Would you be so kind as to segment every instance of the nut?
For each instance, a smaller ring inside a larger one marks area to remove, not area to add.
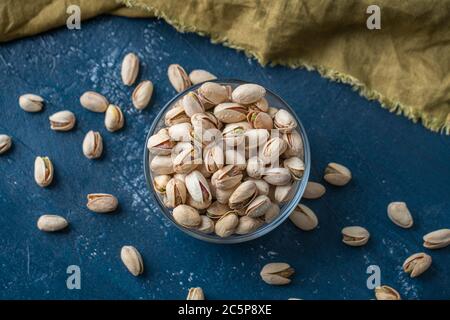
[[[425,253],[416,253],[407,258],[403,264],[403,268],[404,272],[409,273],[411,278],[417,277],[423,273],[431,266],[432,260],[431,256],[430,256]]]
[[[43,98],[37,95],[33,94],[25,94],[19,97],[19,104],[21,108],[25,111],[30,112],[38,112],[42,110],[43,106]]]
[[[167,74],[170,82],[174,88],[177,92],[181,92],[185,90],[191,86],[191,82],[186,72],[180,65],[176,64],[171,64],[168,68]]]
[[[83,141],[82,150],[83,148],[83,154],[89,159],[95,159],[99,158],[102,154],[103,149],[103,145],[102,138],[99,132],[95,132],[91,130],[86,135]]]
[[[144,267],[143,260],[140,253],[139,252],[134,246],[129,245],[121,247],[121,251],[120,255],[123,263],[131,274],[134,276],[138,276],[142,274],[144,271]]]
[[[369,233],[365,228],[357,226],[349,226],[351,227],[347,227],[343,228],[341,232],[343,236],[343,240],[342,241],[346,244],[350,246],[361,246],[365,245],[368,241],[370,237]]]
[[[194,70],[190,72],[189,77],[189,78],[194,85],[200,83],[217,79],[217,77],[209,72],[205,70]]]
[[[57,131],[67,131],[71,130],[74,126],[76,122],[76,120],[75,116],[72,112],[65,110],[55,113],[49,117],[51,129]]]
[[[239,223],[239,219],[237,214],[233,211],[230,211],[224,215],[216,222],[215,227],[215,232],[218,236],[223,238],[228,237],[234,233]]]
[[[134,90],[132,94],[132,100],[133,104],[136,109],[141,110],[145,109],[148,105],[151,99],[153,92],[153,84],[150,80],[145,80],[140,83]]]
[[[194,208],[190,206],[182,204],[178,206],[173,209],[173,217],[176,222],[180,225],[187,228],[195,228],[201,225],[202,220],[198,211]]]
[[[394,289],[391,287],[384,285],[375,288],[375,296],[377,300],[401,300],[400,294]]]
[[[295,270],[286,263],[269,263],[262,268],[260,275],[264,282],[271,285],[285,285],[290,283],[291,281],[290,277],[294,274]]]
[[[105,112],[108,107],[109,103],[107,99],[102,95],[96,92],[92,91],[86,91],[80,98],[80,104],[85,108],[88,110],[95,112],[101,113]]]
[[[403,228],[408,228],[412,227],[413,223],[413,219],[408,208],[407,207],[405,202],[393,202],[388,205],[387,212],[389,219],[395,224]]]
[[[54,174],[53,164],[52,163],[48,157],[42,157],[38,156],[35,160],[34,167],[34,177],[37,184],[42,187],[47,187],[52,182]]]
[[[93,193],[87,195],[87,208],[92,211],[98,213],[108,213],[112,212],[116,210],[118,206],[118,199],[114,196],[110,194],[102,193]]]
[[[121,76],[122,80],[125,85],[129,86],[133,85],[136,79],[139,72],[139,59],[136,54],[132,53],[128,53],[124,58],[122,63],[121,72]]]
[[[247,84],[244,84],[239,86],[233,90],[232,95],[232,100],[235,102],[242,104],[251,104],[256,102],[263,98],[265,96],[266,92],[265,88],[259,85],[255,84],[249,84],[251,83]]]
[[[43,215],[38,219],[37,224],[38,229],[42,231],[48,232],[52,232],[59,231],[67,227],[68,223],[66,219],[60,216],[56,215],[45,214],[47,215]]]
[[[107,109],[106,112],[104,122],[106,129],[111,132],[114,132],[121,129],[124,125],[124,117],[120,107],[110,104]]]
[[[347,184],[351,179],[352,175],[349,169],[344,166],[337,163],[332,162],[328,164],[324,174],[324,180],[325,180],[329,183],[336,186],[343,186]]]
[[[10,136],[4,134],[0,134],[0,154],[6,153],[11,147],[12,143],[12,140]]]
[[[308,231],[312,230],[316,228],[318,224],[318,220],[316,215],[315,214],[311,209],[306,206],[302,204],[299,204],[294,210],[289,217],[289,219],[293,222],[295,226],[304,231]]]
[[[436,249],[443,248],[449,245],[450,243],[450,229],[441,229],[429,233],[424,236],[423,238],[424,242],[423,245],[425,248],[432,249]]]
[[[317,199],[321,197],[325,194],[326,190],[324,186],[322,184],[315,182],[310,182],[312,181],[308,182],[305,190],[303,196],[303,198],[308,199]]]
[[[187,300],[205,300],[204,294],[202,288],[198,287],[194,287],[196,288],[190,288],[188,294],[186,301]]]

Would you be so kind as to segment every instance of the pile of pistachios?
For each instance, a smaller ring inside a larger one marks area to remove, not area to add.
[[[177,100],[165,115],[165,127],[161,128],[149,138],[147,144],[150,154],[150,168],[153,174],[153,182],[154,188],[167,208],[173,209],[173,218],[179,225],[205,233],[214,233],[220,237],[228,237],[234,234],[244,235],[253,232],[265,223],[270,223],[280,214],[280,206],[291,199],[295,190],[296,182],[302,178],[305,169],[302,137],[297,130],[297,122],[290,112],[270,106],[265,97],[267,91],[261,85],[246,83],[235,88],[215,82],[205,82],[198,89],[188,92]],[[178,66],[168,75],[172,83],[181,84],[188,78],[182,67]]]

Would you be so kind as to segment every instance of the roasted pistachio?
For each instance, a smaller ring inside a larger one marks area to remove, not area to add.
[[[170,174],[174,173],[172,158],[171,156],[165,156],[158,155],[154,156],[150,163],[150,168],[152,172],[159,175],[166,174]]]
[[[42,110],[43,106],[44,99],[41,97],[37,95],[33,94],[25,94],[19,97],[19,104],[21,108],[25,111],[30,112],[38,112]]]
[[[408,228],[412,227],[413,223],[413,219],[408,208],[407,207],[405,202],[393,202],[388,205],[387,211],[389,219],[395,224],[403,228]]]
[[[306,199],[317,199],[321,197],[325,194],[326,190],[324,186],[319,183],[315,182],[309,181],[304,192],[303,197]]]
[[[214,222],[212,219],[205,215],[201,215],[201,223],[197,229],[199,231],[206,234],[209,234],[214,232],[215,226]]]
[[[262,268],[260,275],[263,281],[271,285],[285,285],[290,283],[291,281],[290,277],[294,274],[294,270],[289,264],[285,263],[269,263]]]
[[[166,187],[168,182],[172,179],[170,175],[164,174],[160,175],[158,175],[154,177],[153,181],[153,185],[156,192],[157,192],[160,194],[165,194],[166,192]],[[183,180],[179,180],[182,181],[184,184],[184,178]]]
[[[291,184],[276,186],[274,192],[274,198],[276,202],[280,204],[285,203],[291,201],[294,195],[294,184],[289,183]]]
[[[187,175],[185,179],[186,188],[193,200],[200,203],[207,202],[211,203],[212,197],[210,189],[209,191],[209,186],[205,178],[199,171],[195,170]]]
[[[325,169],[324,178],[327,182],[333,185],[338,186],[343,186],[347,184],[351,179],[352,175],[349,169],[342,165],[334,162],[328,164],[327,168]]]
[[[281,154],[283,154],[286,150],[287,146],[286,142],[282,139],[278,137],[275,137],[271,139],[267,141],[267,142],[264,146],[261,153],[261,157],[264,161],[267,164],[271,164],[276,165],[279,161]]]
[[[351,227],[346,227],[342,229],[343,240],[342,241],[346,244],[350,246],[360,246],[365,245],[368,241],[370,237],[370,235],[368,231],[364,228],[359,226],[349,226]]]
[[[239,86],[233,90],[232,95],[232,100],[235,102],[243,104],[251,104],[256,102],[263,98],[266,92],[265,88],[259,85],[255,84],[249,84],[244,84]]]
[[[285,185],[289,184],[291,180],[291,176],[289,170],[285,168],[268,168],[270,169],[266,169],[263,175],[263,179],[268,183],[275,186]]]
[[[297,123],[295,119],[291,113],[283,109],[280,109],[275,115],[273,120],[275,128],[279,129],[281,133],[282,132],[290,132],[297,127]]]
[[[139,72],[139,59],[136,54],[132,53],[128,53],[124,58],[122,64],[121,71],[121,75],[123,83],[128,86],[131,86],[135,81]]]
[[[375,296],[377,300],[401,300],[401,296],[400,295],[394,288],[384,285],[375,288]]]
[[[120,107],[110,104],[107,109],[105,115],[104,123],[107,130],[111,132],[114,132],[121,129],[124,125],[124,117]]]
[[[116,210],[118,206],[118,199],[114,196],[110,194],[102,193],[93,193],[87,195],[87,208],[92,211],[94,212],[101,213],[108,213],[112,212]]]
[[[95,112],[101,113],[105,112],[109,104],[108,100],[102,95],[96,92],[92,91],[86,91],[80,98],[80,104],[85,108],[88,110]]]
[[[292,132],[287,132],[283,133],[281,137],[285,142],[287,146],[286,150],[283,155],[287,158],[296,156],[302,159],[304,158],[304,152],[303,141],[300,135],[297,131],[290,131]]]
[[[217,77],[208,71],[199,69],[200,70],[194,70],[190,72],[189,77],[193,85],[200,83],[208,81],[215,80]]]
[[[160,130],[154,135],[149,138],[147,143],[147,147],[152,154],[161,155],[170,155],[173,147],[174,147],[175,143],[171,140],[168,129],[164,128]]]
[[[140,83],[134,90],[132,94],[132,100],[133,104],[136,109],[141,110],[145,109],[148,105],[151,99],[153,92],[153,84],[150,80],[145,80]]]
[[[201,224],[202,220],[198,211],[194,208],[183,204],[178,206],[173,209],[173,217],[176,222],[182,226],[186,227],[187,228],[195,228],[199,226]]]
[[[215,232],[218,236],[223,238],[231,236],[235,231],[239,223],[239,219],[237,214],[233,211],[230,211],[224,215],[216,222],[215,227]]]
[[[249,216],[243,216],[239,218],[239,222],[237,227],[235,231],[236,234],[242,235],[250,233],[254,231],[262,225],[262,221],[258,219],[253,218]]]
[[[248,110],[245,106],[232,102],[225,102],[227,103],[222,103],[218,105],[214,108],[214,114],[217,119],[224,123],[235,123],[240,122],[245,120],[247,116]]]
[[[51,129],[57,131],[68,131],[72,129],[75,125],[76,121],[75,115],[71,112],[67,110],[66,110],[55,113],[49,117]]]
[[[270,208],[266,211],[264,216],[264,220],[266,223],[270,223],[273,221],[279,216],[280,210],[279,206],[276,204],[272,204]]]
[[[299,157],[292,157],[287,159],[283,161],[283,166],[289,170],[294,180],[300,180],[303,176],[305,168],[304,163]]]
[[[124,264],[128,270],[133,276],[137,276],[141,275],[144,271],[144,266],[142,257],[138,250],[133,246],[127,245],[129,246],[123,246],[121,249],[121,254],[120,252],[121,259]]]
[[[262,129],[271,130],[273,127],[273,123],[272,119],[269,114],[255,110],[251,111],[247,114],[247,119],[248,123],[252,126],[252,128],[258,129]]]
[[[316,215],[315,214],[311,209],[306,206],[302,204],[299,204],[294,210],[289,217],[289,219],[293,222],[295,226],[304,231],[308,231],[312,230],[316,228],[318,224],[318,220]]]
[[[95,159],[99,158],[102,154],[103,150],[103,140],[99,132],[97,132],[90,130],[86,135],[83,141],[82,150],[83,148],[83,154],[89,159]]]
[[[256,184],[251,181],[245,181],[240,185],[236,188],[230,197],[228,204],[231,209],[242,209],[246,207],[255,199],[257,195],[257,191]]]
[[[12,140],[10,136],[4,134],[0,134],[0,154],[6,153],[11,147],[12,143]]]
[[[224,102],[228,100],[229,96],[227,88],[217,83],[211,82],[204,82],[206,83],[202,84],[198,90],[198,92],[202,100],[208,103],[212,104],[217,105]]]
[[[56,215],[45,214],[47,215],[41,215],[37,222],[37,226],[39,230],[47,232],[52,232],[59,231],[67,227],[68,223],[66,219],[60,216]]]
[[[424,236],[423,238],[424,242],[423,245],[425,248],[432,249],[436,249],[443,248],[449,245],[450,245],[450,229],[441,229],[429,233]]]
[[[249,177],[255,178],[256,179],[260,179],[263,175],[266,169],[265,164],[265,162],[260,158],[256,156],[251,158],[250,158],[247,163],[246,171]]]
[[[233,165],[227,165],[215,172],[211,178],[212,184],[218,189],[230,189],[238,185],[241,181],[243,177],[242,172],[237,166]]]
[[[202,288],[198,287],[194,288],[190,288],[188,294],[186,301],[187,300],[205,300],[204,294]]]
[[[191,120],[186,114],[183,107],[181,106],[177,106],[167,112],[165,116],[165,125],[170,126],[181,123],[185,123],[185,122],[189,123]]]
[[[272,204],[269,198],[265,195],[260,195],[255,198],[248,206],[245,211],[245,215],[249,217],[256,218],[264,215],[269,208],[270,208]]]
[[[203,158],[204,163],[206,171],[212,174],[223,168],[224,164],[224,155],[223,150],[221,146],[215,143],[212,143],[206,147],[204,151]]]
[[[417,277],[423,273],[431,266],[432,260],[431,256],[425,253],[416,253],[407,258],[403,264],[403,268],[404,272],[409,273],[411,278]]]
[[[164,200],[165,204],[168,208],[174,208],[179,205],[182,204],[186,203],[187,199],[187,192],[186,187],[184,182],[177,179],[173,178],[167,182],[165,190],[165,196]]]
[[[168,133],[171,140],[179,142],[180,141],[185,141],[183,142],[191,141],[193,137],[193,129],[192,124],[188,122],[183,123],[174,124],[168,128]]]
[[[245,154],[244,150],[237,148],[239,149],[229,149],[225,150],[225,164],[229,165],[233,165],[237,166],[239,170],[245,170],[247,166]]]
[[[38,156],[35,160],[34,167],[34,177],[37,184],[42,187],[47,187],[52,182],[54,173],[53,165],[52,163],[48,157],[42,157]]]
[[[185,70],[180,65],[176,64],[171,64],[168,68],[167,74],[170,82],[174,88],[177,92],[181,92],[185,90],[191,86],[191,82]]]

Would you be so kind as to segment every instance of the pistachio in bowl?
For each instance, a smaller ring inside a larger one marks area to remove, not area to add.
[[[179,228],[195,238],[216,243],[236,243],[251,240],[263,235],[277,227],[288,217],[300,200],[307,183],[310,167],[309,144],[302,124],[291,108],[281,98],[262,86],[237,80],[212,80],[191,87],[175,96],[156,117],[147,137],[144,155],[144,168],[147,182],[163,213]]]

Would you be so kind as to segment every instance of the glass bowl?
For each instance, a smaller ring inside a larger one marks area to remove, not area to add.
[[[294,117],[298,124],[296,129],[300,134],[303,141],[305,170],[302,179],[295,183],[294,187],[292,200],[280,206],[280,214],[272,222],[263,225],[253,232],[243,235],[233,235],[229,237],[222,238],[214,234],[208,234],[202,233],[193,229],[189,229],[177,224],[172,216],[172,210],[165,207],[161,199],[153,188],[153,174],[150,169],[150,163],[152,156],[146,146],[148,139],[160,129],[165,126],[164,119],[166,112],[171,109],[175,102],[180,98],[189,92],[197,89],[202,84],[197,84],[178,94],[166,104],[156,117],[152,124],[148,133],[144,147],[144,171],[147,184],[155,201],[159,206],[163,215],[171,221],[179,229],[193,237],[208,242],[223,244],[239,243],[252,240],[260,237],[275,229],[278,226],[286,219],[287,219],[299,202],[305,190],[310,171],[310,151],[309,144],[304,127],[292,108],[282,99],[277,95],[266,88],[266,98],[269,103],[269,106],[289,111]],[[249,83],[244,81],[231,79],[218,79],[210,82],[215,82],[224,85],[230,85],[233,89],[242,84]]]

